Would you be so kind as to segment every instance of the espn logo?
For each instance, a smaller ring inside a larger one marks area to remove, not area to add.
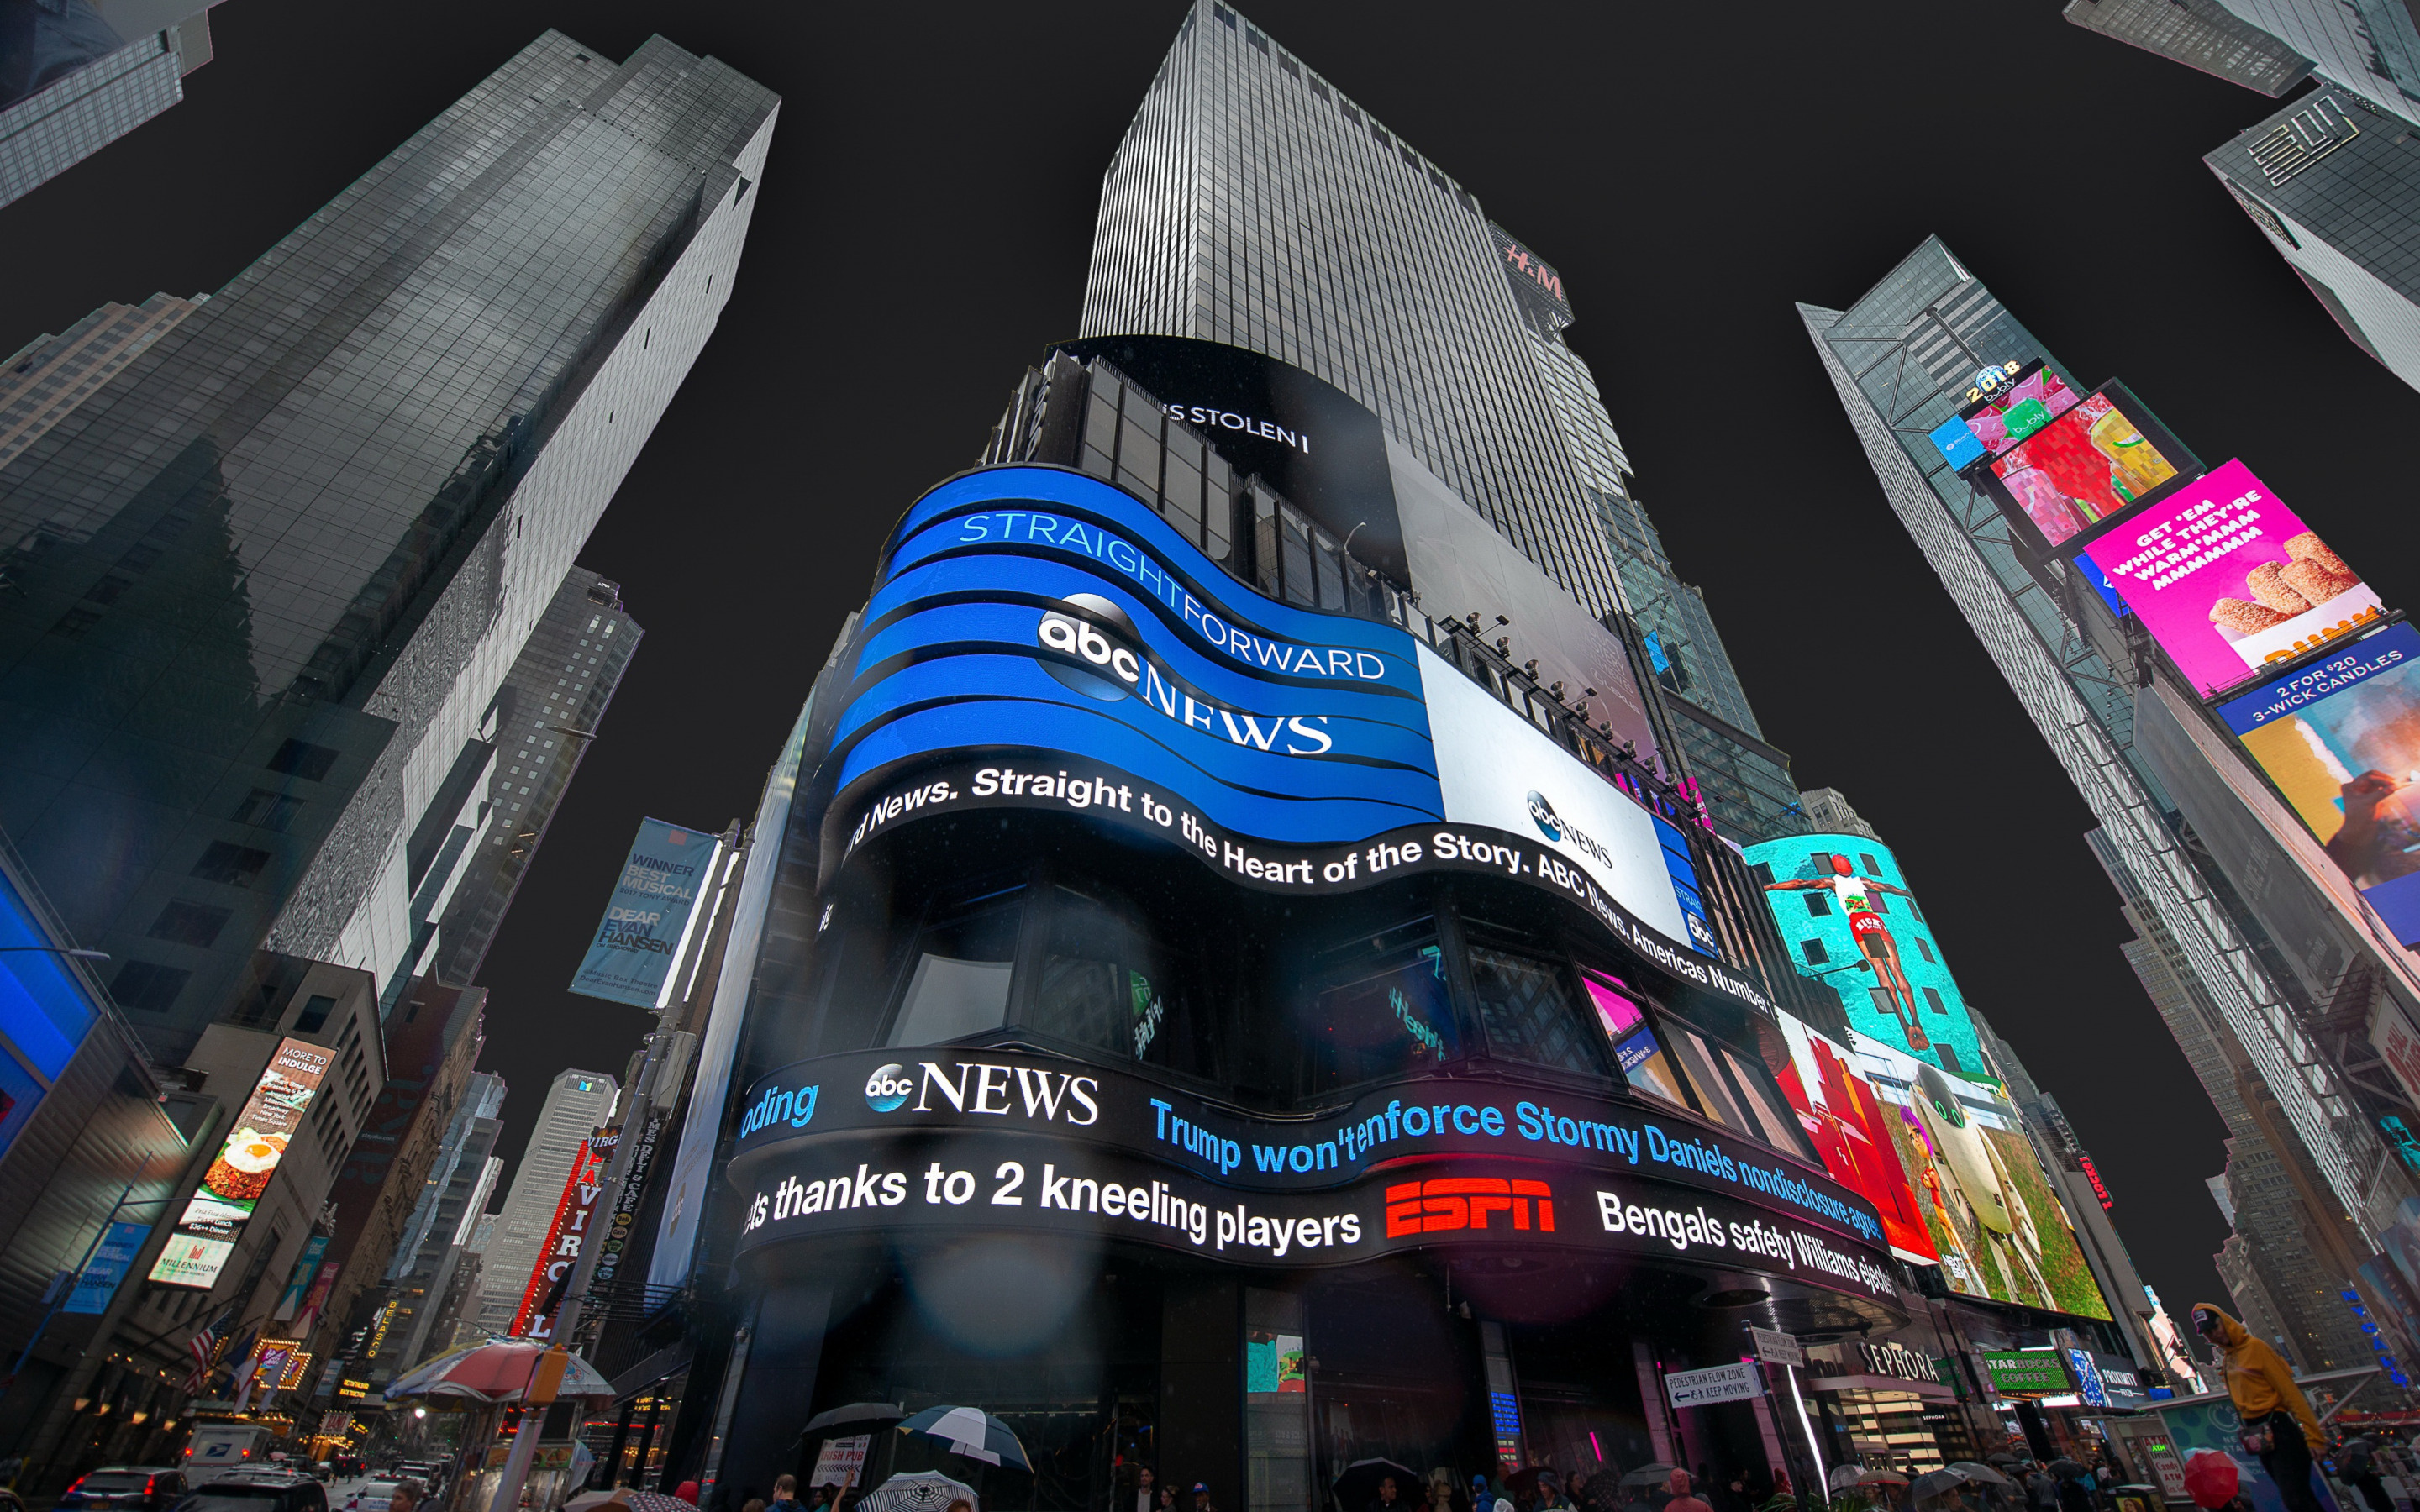
[[[1386,1189],[1386,1233],[1390,1237],[1468,1228],[1486,1229],[1492,1213],[1503,1211],[1511,1215],[1511,1229],[1555,1231],[1550,1188],[1544,1181],[1480,1178],[1452,1178],[1393,1185]]]

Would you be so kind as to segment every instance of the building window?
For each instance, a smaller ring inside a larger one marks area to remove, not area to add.
[[[303,803],[302,799],[268,790],[254,788],[240,805],[234,817],[236,821],[285,833]]]
[[[267,764],[268,769],[315,781],[323,780],[341,754],[334,749],[289,738],[284,742]]]
[[[271,852],[214,841],[206,849],[190,874],[203,880],[248,887],[263,872],[271,858]]]
[[[1808,963],[1816,964],[1825,964],[1828,960],[1828,954],[1820,939],[1809,939],[1802,942],[1802,949]]]
[[[1581,1033],[1583,1023],[1561,968],[1549,963],[1474,945],[1468,953],[1479,1012],[1492,1056],[1583,1074],[1602,1074],[1602,1067]]]
[[[1769,862],[1760,862],[1752,863],[1748,870],[1751,876],[1760,887],[1769,887],[1776,879],[1773,870]]]
[[[1832,912],[1830,894],[1820,890],[1809,890],[1803,893],[1809,917],[1828,917]]]
[[[1686,1108],[1691,1104],[1681,1085],[1681,1076],[1642,1004],[1611,980],[1583,971],[1583,984],[1597,1013],[1600,1025],[1614,1047],[1617,1064],[1629,1086]]]
[[[1937,1043],[1935,1047],[1942,1069],[1954,1074],[1963,1075],[1963,1069],[1952,1046],[1943,1043]]]
[[[1869,908],[1876,914],[1886,914],[1890,911],[1886,896],[1878,891],[1867,893]]]
[[[1922,991],[1931,1011],[1937,1014],[1947,1015],[1947,1011],[1944,1001],[1937,989],[1927,986]]]
[[[1426,919],[1374,936],[1358,936],[1329,953],[1327,965],[1311,978],[1303,1033],[1306,1052],[1306,1092],[1313,1095],[1385,1078],[1427,1072],[1462,1056],[1442,952]]]
[[[921,930],[889,1043],[895,1046],[933,1045],[1000,1028],[1005,1024],[1022,896],[1021,887],[1003,903],[984,900],[941,918]]]
[[[1813,874],[1818,877],[1827,877],[1836,874],[1833,859],[1828,854],[1817,853],[1810,857]]]
[[[111,981],[110,992],[116,1002],[127,1010],[159,1013],[166,1013],[192,974],[188,971],[139,960],[130,960],[122,964]]]
[[[1921,936],[1916,936],[1915,942],[1923,960],[1928,963],[1934,963],[1936,959],[1927,940]]]
[[[323,1027],[329,1015],[336,1006],[336,998],[323,995],[315,995],[308,998],[302,1013],[294,1026],[294,1033],[301,1035],[317,1033]]]
[[[1860,853],[1859,859],[1864,870],[1869,877],[1880,879],[1882,874],[1875,857],[1871,854]]]
[[[150,938],[206,949],[212,945],[231,917],[231,911],[225,908],[183,902],[170,902],[163,908],[147,933]]]

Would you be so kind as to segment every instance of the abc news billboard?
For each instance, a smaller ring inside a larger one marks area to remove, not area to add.
[[[1315,1119],[1265,1119],[1118,1071],[1007,1050],[905,1052],[890,1049],[818,1057],[777,1071],[749,1088],[727,1175],[743,1201],[738,1260],[768,1246],[853,1233],[997,1228],[1131,1240],[1231,1263],[1296,1266],[1351,1262],[1406,1248],[1483,1242],[1680,1259],[1757,1272],[1860,1297],[1895,1300],[1882,1219],[1869,1201],[1808,1167],[1745,1140],[1627,1104],[1440,1077],[1416,1077],[1378,1088]]]
[[[846,661],[851,677],[823,773],[833,788],[822,847],[827,877],[891,828],[982,806],[1056,810],[1153,837],[1243,886],[1298,894],[1350,889],[1410,870],[1482,870],[1557,891],[1672,975],[1763,1008],[1761,991],[1722,965],[1685,839],[1400,628],[1266,599],[1226,576],[1148,508],[1114,487],[1068,470],[1015,465],[973,471],[928,492],[903,519]]]

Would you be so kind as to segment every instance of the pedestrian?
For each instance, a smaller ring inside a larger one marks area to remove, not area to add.
[[[1177,1512],[1176,1499],[1177,1491],[1173,1484],[1159,1486],[1156,1512]]]
[[[1668,1476],[1667,1485],[1671,1494],[1671,1500],[1666,1504],[1665,1512],[1714,1512],[1709,1504],[1692,1492],[1692,1478],[1688,1471],[1677,1469]]]
[[[389,1504],[390,1512],[413,1512],[425,1493],[421,1483],[414,1478],[405,1477],[396,1481]]]
[[[1382,1476],[1374,1499],[1371,1504],[1372,1512],[1409,1512],[1402,1498],[1402,1489],[1392,1473]]]
[[[2089,1472],[2083,1472],[2058,1479],[2057,1484],[2057,1503],[2060,1512],[2097,1512]]]
[[[1757,1512],[1798,1512],[1797,1501],[1792,1493],[1787,1470],[1776,1469],[1773,1473],[1773,1494],[1760,1505]]]
[[[2288,1512],[2320,1512],[2320,1504],[2311,1489],[2313,1455],[2324,1443],[2318,1420],[2284,1361],[2270,1345],[2253,1336],[2239,1320],[2212,1304],[2201,1304],[2193,1307],[2194,1327],[2223,1352],[2222,1373],[2227,1394],[2241,1420],[2241,1444],[2244,1451],[2254,1454],[2277,1488]]]
[[[1752,1500],[1746,1485],[1746,1472],[1743,1469],[1734,1471],[1722,1485],[1716,1488],[1711,1499],[1716,1512],[1754,1512]]]
[[[762,1498],[752,1498],[743,1504],[740,1512],[766,1512],[767,1504]]]
[[[2384,1487],[2375,1458],[2377,1444],[2366,1436],[2356,1436],[2346,1440],[2335,1458],[2339,1475],[2348,1484],[2358,1489],[2371,1512],[2395,1512],[2394,1501]]]
[[[769,1505],[776,1508],[787,1506],[790,1512],[796,1512],[796,1497],[797,1482],[794,1474],[784,1473],[776,1478]]]
[[[2055,1481],[2039,1462],[2028,1461],[2024,1467],[2024,1482],[2031,1512],[2054,1512],[2057,1505],[2057,1489]]]
[[[1191,1503],[1192,1512],[1216,1512],[1208,1487],[1202,1482],[1196,1482],[1191,1489]]]
[[[1139,1469],[1137,1479],[1137,1490],[1132,1504],[1135,1512],[1157,1512],[1156,1477],[1152,1467],[1145,1465]]]

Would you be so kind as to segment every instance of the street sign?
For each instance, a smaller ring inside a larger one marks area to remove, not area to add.
[[[1749,1330],[1756,1351],[1764,1363],[1796,1366],[1803,1366],[1806,1363],[1804,1351],[1799,1343],[1793,1336],[1773,1330],[1751,1326]]]
[[[1676,1408],[1711,1405],[1716,1403],[1750,1399],[1764,1395],[1758,1366],[1752,1362],[1739,1362],[1707,1368],[1668,1373],[1665,1379],[1670,1402]]]
[[[822,1446],[809,1481],[810,1489],[830,1485],[845,1489],[856,1483],[861,1473],[869,1452],[871,1434],[861,1434],[827,1440]]]

